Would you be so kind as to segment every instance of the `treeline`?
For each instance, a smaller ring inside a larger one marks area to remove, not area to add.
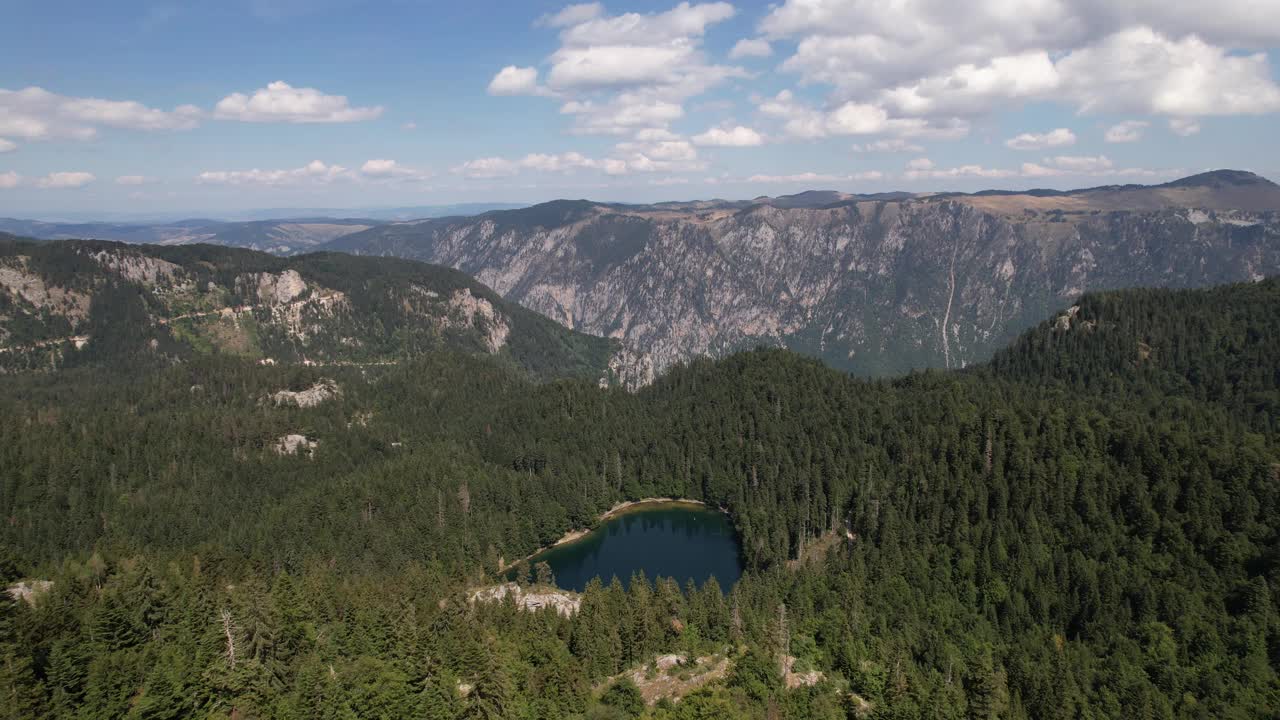
[[[944,718],[1265,717],[1280,705],[1280,460],[1275,399],[1280,372],[1275,281],[1208,291],[1111,293],[1086,297],[1068,324],[1039,327],[988,366],[961,373],[923,373],[892,381],[859,381],[784,351],[758,351],[677,368],[637,395],[570,381],[535,386],[509,364],[440,353],[400,366],[362,370],[266,367],[212,358],[147,377],[93,370],[7,378],[0,407],[1,536],[17,554],[9,575],[53,579],[48,595],[6,609],[3,692],[52,717],[406,717],[738,716]],[[464,590],[620,500],[656,495],[689,497],[728,507],[740,534],[748,571],[736,588],[677,589],[660,582],[592,586],[575,618],[468,603]],[[729,655],[733,668],[725,681],[669,707],[642,708],[625,684],[607,691],[611,677],[662,652]],[[337,380],[343,395],[312,409],[278,407],[262,398],[280,388],[305,389],[323,376]],[[826,677],[814,688],[785,691],[776,659],[782,648]],[[277,455],[271,445],[288,432],[318,441],[313,458]],[[830,546],[825,558],[795,563],[808,550]]]

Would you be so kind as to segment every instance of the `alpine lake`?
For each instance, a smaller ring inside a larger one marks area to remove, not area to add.
[[[563,589],[581,592],[597,576],[607,586],[615,576],[627,587],[633,574],[641,571],[650,582],[660,578],[672,578],[683,588],[690,579],[699,587],[713,576],[726,593],[741,578],[742,568],[739,539],[726,513],[699,504],[686,502],[641,502],[610,514],[596,527],[581,537],[541,551],[520,564],[532,568],[538,563],[546,562],[553,573],[555,584]]]

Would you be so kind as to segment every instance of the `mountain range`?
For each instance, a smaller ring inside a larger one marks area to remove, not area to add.
[[[634,205],[562,199],[529,207],[406,221],[317,217],[241,222],[190,220],[158,225],[0,221],[0,230],[46,239],[85,237],[167,245],[202,243],[248,248],[289,256],[317,250],[418,260],[462,270],[507,300],[546,316],[568,329],[621,342],[626,351],[614,362],[632,382],[643,382],[672,365],[702,355],[718,356],[756,345],[788,347],[860,375],[881,376],[922,368],[959,368],[985,360],[1024,330],[1088,291],[1141,286],[1192,287],[1257,279],[1280,272],[1280,186],[1252,173],[1222,169],[1158,185],[1116,185],[1069,191],[1044,190],[919,194],[899,192],[857,195],[833,191],[809,191],[787,196]]]
[[[1144,286],[1189,287],[1260,278],[1280,271],[1280,186],[1249,172],[1215,171],[1156,186],[1112,186],[1065,192],[1036,190],[1018,193],[859,196],[833,192],[809,192],[779,198],[630,205],[565,200],[476,216],[387,224],[342,236],[322,247],[358,254],[409,257],[462,269],[508,298],[578,331],[621,339],[651,355],[658,370],[701,354],[718,355],[759,344],[789,347],[858,374],[881,375],[928,367],[956,368],[984,360],[1038,320],[1089,290]]]

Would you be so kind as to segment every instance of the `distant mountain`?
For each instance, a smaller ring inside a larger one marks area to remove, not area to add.
[[[365,230],[378,225],[380,221],[365,219],[303,218],[292,220],[276,220],[241,222],[227,222],[203,219],[190,219],[161,224],[128,224],[97,222],[83,223],[62,223],[0,218],[0,229],[16,235],[40,239],[96,239],[135,243],[174,245],[205,243],[259,250],[282,255],[296,254],[354,232]]]
[[[40,220],[0,218],[0,231],[36,239],[96,239],[135,243],[174,245],[204,243],[251,249],[282,255],[298,254],[351,233],[368,229],[393,220],[399,221],[446,217],[463,217],[503,209],[516,209],[524,206],[504,203],[476,203],[449,205],[362,209],[355,218],[352,210],[283,208],[248,211],[217,219],[201,218],[161,219],[149,221],[104,221]]]
[[[622,339],[651,353],[660,368],[703,354],[717,355],[755,344],[781,345],[819,357],[835,366],[863,374],[886,374],[927,367],[961,367],[984,359],[1045,316],[1071,303],[1085,291],[1137,286],[1187,287],[1257,279],[1280,272],[1280,186],[1248,172],[1216,171],[1157,186],[1113,186],[1071,191],[1039,191],[911,196],[903,192],[869,197],[822,191],[755,200],[627,205],[568,200],[475,216],[383,225],[340,237],[323,247],[358,254],[408,257],[460,268],[509,298],[577,330]]]
[[[274,363],[387,364],[425,352],[443,350],[505,357],[537,378],[576,376],[634,384],[629,372],[637,358],[621,352],[618,342],[575,333],[506,300],[458,271],[412,261],[319,253],[286,259],[251,251],[205,245],[170,247],[91,241],[34,242],[0,237],[0,372],[81,364],[130,365],[179,361],[194,354],[227,354]]]

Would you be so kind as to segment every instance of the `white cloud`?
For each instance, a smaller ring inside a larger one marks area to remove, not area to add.
[[[601,164],[597,161],[576,152],[569,152],[561,154],[543,154],[535,153],[526,155],[520,162],[520,167],[537,171],[548,172],[568,172],[582,168],[600,168]]]
[[[299,168],[271,170],[254,169],[239,171],[207,171],[199,173],[196,177],[197,182],[206,184],[239,185],[289,186],[309,184],[324,184],[340,179],[352,179],[352,173],[340,165],[328,165],[316,159],[306,165]]]
[[[1007,140],[1004,145],[1015,150],[1038,150],[1053,147],[1069,146],[1075,144],[1077,139],[1074,133],[1066,128],[1058,128],[1045,133],[1023,133]]]
[[[418,126],[417,126],[416,122],[410,121],[402,124],[401,127],[402,130],[409,131],[416,130]]]
[[[664,178],[658,178],[649,180],[647,184],[655,186],[662,186],[685,185],[690,183],[689,178],[679,177],[668,177]]]
[[[576,4],[567,6],[557,13],[542,16],[536,24],[541,26],[556,27],[562,27],[579,24],[600,17],[604,12],[603,6],[597,2]]]
[[[920,158],[909,162],[903,177],[909,179],[987,178],[992,179],[1020,177],[1025,178],[1036,178],[1070,176],[1103,177],[1124,176],[1153,177],[1173,175],[1182,171],[1164,170],[1160,171],[1141,168],[1116,168],[1109,158],[1101,156],[1057,156],[1044,158],[1041,163],[1024,163],[1017,169],[986,168],[980,165],[966,165],[950,168],[938,168],[926,158]]]
[[[1180,117],[1215,115],[1259,114],[1280,111],[1280,90],[1271,79],[1269,63],[1264,53],[1240,56],[1210,45],[1195,36],[1172,40],[1148,28],[1140,27],[1113,34],[1096,45],[1071,52],[1056,63],[1063,77],[1063,88],[1083,112],[1139,112]]]
[[[695,145],[704,146],[745,147],[758,146],[764,144],[764,137],[752,128],[739,125],[729,128],[710,128],[705,132],[694,136],[690,139]]]
[[[908,115],[977,114],[989,110],[995,103],[1043,96],[1059,86],[1059,72],[1045,51],[1034,51],[1017,55],[995,57],[981,65],[965,63],[938,74],[924,77],[915,82],[887,89],[881,95],[885,103]]]
[[[17,145],[11,141],[0,137],[0,153],[10,152],[16,149]]]
[[[0,189],[11,189],[17,186],[21,180],[21,176],[12,171],[0,173]]]
[[[65,139],[87,140],[96,136],[99,126],[148,131],[189,129],[197,126],[201,113],[199,109],[188,104],[166,111],[148,107],[138,102],[76,97],[59,95],[38,87],[30,87],[15,91],[0,89],[0,137],[30,140]]]
[[[999,0],[947,3],[934,0],[903,0],[888,4],[871,0],[785,0],[772,7],[758,27],[765,39],[794,41],[794,50],[779,67],[797,76],[803,86],[826,86],[830,90],[823,107],[800,116],[783,116],[787,135],[802,138],[834,134],[826,115],[847,103],[882,108],[891,122],[905,118],[962,120],[1031,102],[1056,102],[1079,112],[1140,113],[1188,120],[1205,116],[1280,112],[1280,89],[1274,81],[1266,54],[1256,50],[1280,45],[1280,3],[1251,0],[1221,0],[1210,14],[1194,3],[1171,3],[1158,0],[1033,0],[1029,3]]]
[[[538,70],[533,67],[519,67],[511,65],[503,68],[492,78],[487,90],[490,95],[528,95],[537,94],[541,91],[537,84]]]
[[[647,142],[639,141],[622,142],[615,145],[613,156],[604,167],[606,173],[616,175],[633,172],[689,172],[706,170],[706,163],[699,159],[696,148],[689,141],[680,139],[671,139]]]
[[[1141,139],[1146,128],[1151,124],[1146,121],[1131,120],[1121,122],[1108,128],[1103,136],[1107,143],[1126,143],[1135,142]]]
[[[362,107],[351,107],[347,97],[339,95],[327,95],[314,88],[295,88],[283,81],[275,81],[257,90],[250,96],[240,93],[234,93],[225,97],[216,104],[214,114],[216,118],[248,122],[320,123],[339,123],[356,122],[375,119],[383,113],[382,106]]]
[[[560,46],[550,55],[545,81],[534,67],[505,66],[490,80],[490,94],[547,96],[565,100],[560,112],[573,119],[572,133],[627,135],[646,128],[667,128],[670,122],[684,115],[684,102],[731,78],[748,76],[742,68],[712,63],[702,49],[702,39],[708,27],[734,16],[734,6],[724,2],[692,4],[684,1],[666,12],[607,15],[599,3],[572,5],[555,14],[540,18],[539,26],[559,28]]]
[[[518,163],[499,157],[485,157],[465,162],[452,168],[450,172],[472,179],[488,179],[513,176],[519,171]]]
[[[531,153],[518,160],[499,157],[478,158],[453,167],[450,172],[474,179],[490,179],[514,176],[523,171],[561,173],[569,173],[578,170],[595,170],[611,176],[637,173],[672,172],[691,172],[705,169],[706,165],[699,157],[693,143],[665,130],[651,130],[636,134],[637,138],[617,143],[609,157],[593,158],[577,152],[568,152],[556,154]]]
[[[137,186],[146,184],[155,180],[147,176],[137,175],[123,175],[117,177],[114,182],[118,185],[127,186]]]
[[[1046,163],[1062,170],[1082,174],[1092,174],[1110,170],[1113,166],[1112,161],[1105,156],[1059,156],[1045,159]]]
[[[739,59],[753,57],[758,57],[762,58],[772,56],[773,50],[768,40],[762,38],[746,39],[745,38],[738,41],[729,52],[729,59]]]
[[[883,132],[888,128],[889,117],[887,111],[875,105],[847,102],[838,107],[826,117],[826,128],[829,133],[838,135],[857,134],[875,134]]]
[[[819,110],[798,100],[790,90],[783,90],[770,99],[756,99],[758,110],[764,115],[783,120],[783,134],[794,138],[815,139],[832,135],[885,134],[906,138],[956,139],[968,135],[970,123],[962,118],[891,117],[882,107],[871,104],[846,102],[829,111]]]
[[[1170,131],[1179,136],[1186,137],[1199,133],[1201,128],[1199,122],[1188,118],[1170,118],[1169,123]]]
[[[924,152],[924,147],[900,138],[880,140],[864,144],[855,144],[851,147],[854,152],[884,152],[888,153],[897,152]]]
[[[1019,175],[1019,171],[989,168],[978,165],[966,165],[944,169],[934,168],[931,163],[929,168],[908,169],[903,176],[908,179],[971,178],[1004,178],[1015,177]]]
[[[576,134],[605,135],[619,135],[642,131],[646,129],[664,129],[673,121],[683,117],[684,112],[682,104],[647,98],[634,93],[621,93],[607,103],[597,103],[593,101],[570,101],[561,107],[560,114],[576,116],[573,130]]]
[[[47,189],[70,189],[83,187],[95,180],[95,176],[87,172],[53,172],[41,178],[36,181],[37,187]]]
[[[882,179],[883,173],[876,171],[866,171],[848,175],[843,175],[808,172],[785,175],[758,174],[748,177],[746,181],[750,183],[771,183],[780,184],[803,183],[859,181],[872,181]]]
[[[424,180],[430,176],[430,172],[401,165],[396,160],[386,159],[370,159],[361,166],[360,174],[369,179],[380,180],[404,180],[411,181]]]

